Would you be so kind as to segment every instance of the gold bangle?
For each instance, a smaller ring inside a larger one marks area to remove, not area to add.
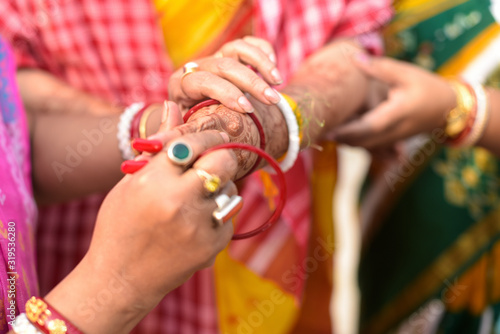
[[[466,84],[456,81],[451,81],[450,84],[456,95],[457,106],[449,112],[446,118],[446,122],[445,133],[448,138],[455,138],[466,129],[476,104],[475,97]]]
[[[139,136],[141,139],[145,139],[147,138],[147,134],[146,129],[148,119],[151,114],[155,109],[153,105],[151,106],[150,106],[145,110],[141,116],[140,122],[139,125]]]

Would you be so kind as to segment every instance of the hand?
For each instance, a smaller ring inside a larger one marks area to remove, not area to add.
[[[170,291],[185,281],[196,271],[211,265],[215,257],[229,242],[233,234],[233,227],[231,223],[215,226],[211,216],[216,206],[213,196],[209,196],[194,169],[185,170],[169,161],[165,152],[161,152],[150,158],[146,166],[135,174],[127,176],[120,181],[107,196],[99,213],[90,249],[78,267],[46,297],[47,301],[62,311],[65,316],[84,332],[95,333],[126,333]],[[221,178],[224,193],[231,195],[236,193],[236,187],[231,181],[236,171],[235,156],[230,150],[212,152],[195,162],[194,167],[202,169]],[[195,157],[210,147],[227,142],[216,130],[182,136],[183,141],[191,145]],[[117,294],[106,300],[106,305],[93,306],[103,293]],[[123,282],[121,289],[116,288],[116,281]]]
[[[445,126],[447,113],[456,106],[456,96],[450,85],[440,77],[410,64],[386,58],[373,58],[361,53],[354,60],[355,64],[367,75],[385,84],[388,88],[388,94],[382,103],[358,118],[348,122],[335,130],[335,140],[354,146],[360,146],[370,149],[387,146],[417,134],[428,132]]]
[[[214,56],[201,59],[195,61],[199,66],[198,70],[187,75],[183,76],[183,69],[177,70],[171,77],[169,83],[169,96],[175,102],[185,111],[203,99],[210,98],[218,100],[223,104],[233,110],[243,113],[252,112],[253,108],[243,92],[247,92],[263,103],[272,104],[279,102],[279,97],[269,85],[281,84],[282,80],[275,62],[276,57],[270,44],[264,40],[253,37],[246,37],[225,44]],[[250,69],[246,65],[254,67],[262,75],[263,79]]]

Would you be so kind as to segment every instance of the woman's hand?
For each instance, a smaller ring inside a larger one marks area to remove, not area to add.
[[[185,111],[203,99],[210,98],[216,99],[229,108],[242,113],[253,112],[253,107],[243,93],[247,92],[263,103],[272,104],[279,102],[279,97],[269,85],[277,85],[282,83],[282,79],[276,65],[276,57],[270,44],[262,39],[248,36],[225,44],[214,56],[201,59],[195,61],[199,66],[197,70],[184,76],[182,67],[171,76],[169,83],[169,97]],[[262,78],[246,65],[254,67],[262,76]]]
[[[126,333],[161,300],[167,293],[188,279],[195,271],[210,266],[219,252],[227,245],[233,234],[233,225],[229,223],[219,226],[212,221],[212,213],[217,207],[213,196],[206,190],[194,169],[186,169],[174,164],[167,158],[167,152],[163,151],[149,158],[148,164],[135,174],[124,177],[107,196],[99,213],[90,249],[78,267],[46,297],[47,301],[60,311],[82,331],[88,333]],[[237,169],[236,159],[232,151],[225,150],[214,152],[197,160],[193,167],[221,177],[221,191],[231,196],[236,193],[236,188],[231,181]],[[215,131],[206,131],[177,138],[191,146],[195,157],[207,149],[227,141],[226,137]]]
[[[389,146],[396,142],[420,133],[430,132],[435,129],[444,127],[446,123],[446,114],[456,106],[456,96],[450,85],[440,77],[410,64],[386,58],[372,58],[365,54],[360,54],[354,60],[355,64],[367,75],[384,84],[388,87],[388,96],[380,98],[383,102],[361,116],[341,126],[335,130],[335,138],[340,142],[355,146],[360,146],[371,149]]]

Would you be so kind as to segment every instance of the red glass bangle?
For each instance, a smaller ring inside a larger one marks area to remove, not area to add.
[[[185,124],[193,114],[202,108],[217,104],[222,104],[218,101],[213,99],[209,99],[198,104],[193,107],[184,115],[183,119]],[[265,150],[266,145],[265,134],[262,126],[260,122],[256,116],[252,113],[247,114],[252,120],[256,126],[258,130],[260,139],[260,149]],[[253,173],[257,168],[262,160],[262,157],[258,154],[258,158],[253,166],[245,175],[241,177],[241,179]]]
[[[278,202],[274,211],[268,220],[256,229],[245,233],[233,235],[232,239],[235,240],[247,239],[263,232],[270,228],[280,217],[286,202],[286,183],[284,175],[278,163],[267,153],[263,150],[248,144],[238,143],[228,143],[213,147],[202,153],[200,156],[201,157],[211,152],[222,149],[240,149],[249,151],[258,154],[260,158],[264,158],[276,172],[276,175],[278,183],[279,195]]]
[[[140,130],[139,132],[141,118],[144,113],[144,111],[152,104],[145,104],[144,107],[139,110],[134,116],[131,122],[130,131],[130,139],[133,140],[133,139],[140,138]]]
[[[66,319],[57,311],[47,303],[44,299],[41,298],[31,297],[26,304],[26,316],[39,330],[46,334],[58,334],[62,333],[73,334],[82,334],[80,330],[79,330]]]

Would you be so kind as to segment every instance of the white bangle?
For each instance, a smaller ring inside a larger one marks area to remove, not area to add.
[[[118,127],[117,135],[118,143],[118,147],[121,153],[124,160],[131,160],[135,158],[135,155],[131,147],[130,129],[132,121],[135,115],[143,108],[145,104],[141,102],[137,102],[139,103],[134,103],[127,107],[121,115],[119,120]]]
[[[280,166],[283,172],[285,172],[291,169],[297,160],[300,149],[299,125],[296,117],[290,105],[287,101],[281,94],[277,92],[280,97],[280,101],[275,105],[279,108],[285,119],[288,131],[288,137],[289,141],[288,148],[286,155],[283,161],[281,161]],[[268,167],[264,168],[268,173],[275,174],[274,170]]]
[[[481,138],[484,133],[484,131],[489,120],[490,113],[490,109],[486,93],[483,86],[477,83],[469,83],[472,88],[476,97],[476,116],[470,132],[460,145],[462,147],[471,147],[475,145]]]
[[[16,318],[13,325],[12,324],[12,329],[18,334],[44,334],[36,328],[28,319],[25,313],[20,313]]]

